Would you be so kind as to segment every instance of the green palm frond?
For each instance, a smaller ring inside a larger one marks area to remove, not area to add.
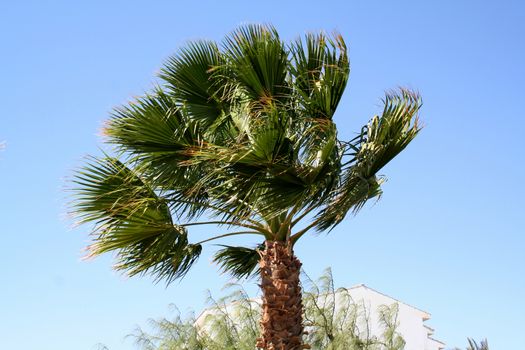
[[[375,116],[362,130],[361,134],[348,145],[352,158],[349,165],[343,172],[340,186],[332,194],[332,198],[325,208],[319,213],[317,229],[321,231],[329,229],[341,222],[349,211],[357,212],[369,199],[380,196],[382,192],[380,186],[383,180],[377,177],[377,172],[405,148],[414,138],[420,130],[418,122],[418,111],[421,105],[421,100],[418,94],[402,88],[400,91],[387,94],[384,101],[385,106],[381,117]]]
[[[300,145],[300,155],[302,166],[300,172],[300,177],[307,183],[310,190],[309,197],[314,200],[308,201],[309,205],[313,205],[317,206],[323,203],[336,184],[339,177],[342,165],[342,160],[344,148],[337,138],[337,131],[335,123],[329,120],[316,119],[315,122],[311,122],[309,126],[303,133],[303,138]]]
[[[237,214],[243,212],[247,215],[253,214],[253,208],[257,208],[268,216],[277,215],[302,199],[303,194],[307,188],[306,184],[299,174],[296,168],[296,157],[292,140],[288,136],[287,125],[280,121],[278,115],[269,113],[258,127],[257,132],[253,132],[253,137],[249,137],[245,141],[227,146],[219,146],[208,143],[196,149],[190,162],[192,166],[205,164],[210,166],[209,171],[196,182],[195,187],[197,191],[206,190],[214,199],[221,199],[235,206]],[[236,197],[236,201],[231,203],[232,196]]]
[[[223,113],[227,112],[228,106],[222,95],[225,81],[220,76],[220,69],[224,64],[224,59],[218,48],[216,43],[208,41],[191,42],[176,55],[169,58],[161,71],[160,76],[167,84],[166,86],[177,101],[179,105],[187,109],[188,113],[191,117],[203,123],[203,127],[208,127],[213,124]]]
[[[341,99],[349,77],[350,69],[346,45],[341,35],[336,34],[331,38],[320,32],[320,34],[308,34],[304,40],[297,40],[291,47],[293,62],[291,69],[292,74],[301,105],[310,117],[317,118],[331,119]]]
[[[170,225],[172,224],[171,217],[166,203],[160,199],[150,187],[130,169],[117,159],[108,156],[103,158],[90,157],[86,165],[76,173],[73,182],[77,187],[73,189],[75,191],[74,204],[76,216],[80,219],[81,223],[89,221],[94,222],[103,227],[110,226],[116,220],[144,217],[145,219],[149,218],[154,222]]]
[[[192,169],[178,165],[189,159],[188,150],[195,146],[199,141],[199,135],[194,124],[186,118],[170,96],[158,88],[153,94],[149,94],[126,106],[115,109],[112,118],[105,124],[104,133],[108,138],[110,143],[114,144],[122,151],[129,155],[134,163],[146,169],[148,173],[165,187],[172,186],[176,181],[178,185],[185,183]]]
[[[157,196],[151,187],[117,159],[108,157],[100,159],[92,158],[88,164],[78,172],[73,181],[76,186],[74,202],[75,214],[81,222],[95,222],[93,242],[88,248],[88,256],[96,256],[106,252],[116,252],[116,269],[125,271],[131,276],[138,274],[152,274],[157,280],[164,279],[168,282],[184,275],[199,256],[201,251],[200,245],[188,244],[187,232],[184,227],[173,224],[170,211],[165,200]]]
[[[207,195],[202,192],[194,191],[194,185],[200,178],[203,170],[201,165],[190,166],[190,161],[194,149],[198,149],[202,139],[198,126],[186,116],[171,96],[158,89],[153,93],[138,99],[130,105],[116,109],[104,128],[104,132],[110,142],[116,145],[122,151],[131,158],[130,162],[145,176],[152,182],[152,186],[161,188],[165,191],[172,191],[169,204],[173,208],[187,213],[189,217],[194,217],[203,212],[202,204],[207,203]]]
[[[217,263],[223,271],[228,273],[237,278],[248,278],[259,274],[259,270],[258,266],[260,257],[259,251],[264,249],[264,244],[259,244],[256,249],[252,249],[244,247],[228,246],[222,245],[223,248],[217,251],[212,260]]]
[[[275,28],[268,25],[247,25],[239,28],[226,38],[224,44],[228,58],[231,62],[230,68],[238,85],[249,98],[256,108],[270,104],[287,98],[289,94],[286,80],[288,72],[288,53]]]
[[[177,106],[173,98],[158,87],[152,94],[148,94],[143,97],[138,98],[127,106],[123,106],[115,109],[111,118],[106,124],[103,130],[109,141],[120,149],[132,155],[143,157],[158,154],[178,154],[186,147],[195,143],[198,135],[194,130],[194,126],[184,117],[179,106]]]

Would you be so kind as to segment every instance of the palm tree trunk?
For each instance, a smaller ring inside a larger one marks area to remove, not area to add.
[[[275,241],[265,241],[265,249],[261,251],[260,269],[261,273],[261,288],[263,293],[262,302],[261,336],[257,341],[257,348],[268,350],[298,350],[310,348],[303,344],[302,337],[304,330],[302,322],[302,297],[299,277],[301,265],[300,261],[294,256],[291,246],[285,242]]]

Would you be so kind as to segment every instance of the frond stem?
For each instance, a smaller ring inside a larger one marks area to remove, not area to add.
[[[322,220],[318,219],[314,221],[309,225],[303,229],[294,234],[290,237],[290,239],[292,242],[292,244],[296,244],[294,243],[300,238],[308,231],[321,221]]]
[[[228,233],[217,236],[212,237],[198,242],[193,244],[201,244],[214,240],[230,236],[246,234],[252,234],[261,235],[265,236],[260,232],[256,231],[240,231],[236,232]]]
[[[214,224],[217,225],[225,225],[242,227],[252,229],[262,234],[266,233],[266,231],[263,227],[262,225],[250,225],[237,222],[233,221],[206,221],[204,222],[193,222],[184,224],[180,224],[180,226],[187,227],[187,226],[206,225]]]
[[[291,226],[292,227],[293,227],[303,219],[303,218],[317,208],[313,206],[308,207],[310,208],[305,209],[305,211],[301,214],[294,220],[292,221]]]
[[[219,212],[231,215],[235,214],[234,213],[233,211],[227,210],[217,206],[211,204],[201,203],[196,204],[195,202],[186,200],[177,199],[173,199],[170,201],[177,202],[187,204],[191,204],[207,208],[216,210]],[[242,219],[252,223],[252,224],[256,225],[260,224],[258,222],[247,217],[243,217]]]

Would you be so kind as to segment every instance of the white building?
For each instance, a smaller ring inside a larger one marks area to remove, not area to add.
[[[429,313],[379,292],[363,284],[348,289],[350,295],[354,302],[362,304],[370,311],[370,328],[371,334],[375,335],[379,334],[380,330],[378,315],[374,310],[378,310],[381,305],[387,305],[398,304],[398,320],[399,324],[397,330],[399,334],[403,337],[406,343],[405,350],[440,350],[446,347],[444,343],[433,338],[432,337],[434,329],[425,324],[431,318]]]

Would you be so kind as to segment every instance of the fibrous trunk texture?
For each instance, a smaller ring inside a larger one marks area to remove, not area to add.
[[[271,241],[265,241],[265,249],[261,251],[260,269],[261,273],[261,288],[263,293],[262,302],[261,336],[257,342],[257,348],[268,350],[298,350],[310,348],[303,344],[302,337],[304,329],[302,322],[302,298],[299,278],[301,265],[300,261],[294,256],[292,248],[287,242]]]

